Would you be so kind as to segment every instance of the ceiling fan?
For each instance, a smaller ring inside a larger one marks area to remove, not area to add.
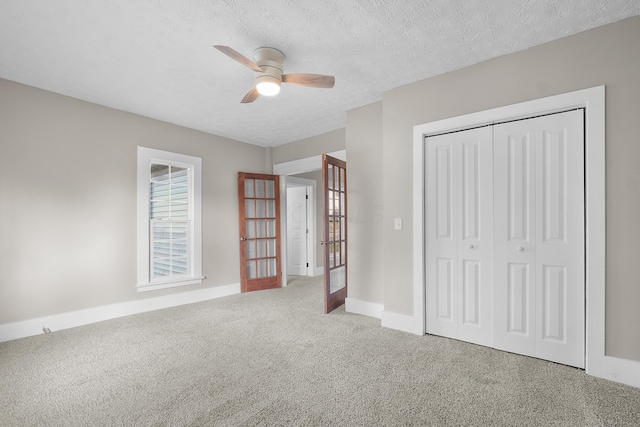
[[[301,86],[320,88],[332,88],[335,83],[335,77],[326,75],[297,73],[289,74],[283,74],[283,69],[282,65],[284,58],[284,54],[277,49],[266,47],[262,47],[255,50],[253,55],[255,62],[247,58],[238,52],[228,46],[214,45],[214,47],[226,55],[249,68],[255,72],[256,85],[244,97],[240,103],[250,103],[256,100],[260,95],[271,96],[278,94],[280,90],[281,83],[295,84]]]

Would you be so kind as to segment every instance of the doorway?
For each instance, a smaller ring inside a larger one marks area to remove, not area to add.
[[[316,245],[317,235],[317,181],[313,176],[314,172],[298,175],[286,176],[286,249],[285,247],[287,269],[288,275],[307,276],[315,276],[318,262]]]
[[[288,259],[287,242],[288,238],[287,233],[287,189],[290,183],[295,187],[297,182],[303,185],[311,184],[314,197],[310,197],[308,213],[308,221],[314,224],[309,228],[308,245],[309,249],[308,256],[310,266],[308,270],[308,275],[319,276],[324,274],[323,253],[320,243],[322,232],[322,202],[320,189],[322,182],[322,154],[272,165],[274,175],[280,175],[281,203],[281,249],[283,260]],[[282,262],[282,278],[283,286],[287,285],[289,272],[287,266],[287,262]],[[327,154],[341,160],[347,161],[346,150],[339,150]],[[302,179],[310,181],[298,181]]]

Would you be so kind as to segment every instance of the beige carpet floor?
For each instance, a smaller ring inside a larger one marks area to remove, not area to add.
[[[0,344],[0,426],[431,426],[640,426],[640,390],[588,376],[578,369],[435,336],[420,337],[380,327],[380,320],[347,313],[342,308],[329,315],[322,314],[322,285],[319,279],[298,278],[282,289],[243,294],[195,304],[141,314]]]

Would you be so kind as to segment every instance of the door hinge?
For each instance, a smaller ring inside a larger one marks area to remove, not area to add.
[[[308,199],[309,198],[308,195],[305,195],[305,198]]]
[[[309,267],[309,263],[306,263],[306,267],[308,268]]]
[[[306,231],[307,235],[309,232],[309,230],[307,228]]]

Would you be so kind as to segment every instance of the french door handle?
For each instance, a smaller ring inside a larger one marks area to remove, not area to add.
[[[324,245],[324,241],[322,241],[321,240],[320,245]]]
[[[246,241],[247,240],[246,237],[240,237],[240,241]]]

